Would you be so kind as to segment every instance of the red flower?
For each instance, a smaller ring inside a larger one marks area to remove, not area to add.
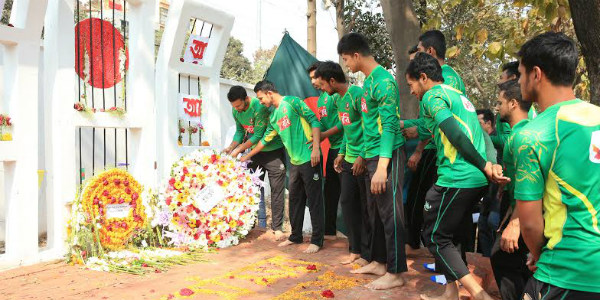
[[[316,271],[317,269],[316,265],[312,264],[313,265],[308,265],[306,268],[307,270]]]
[[[130,181],[126,180],[122,183],[126,186],[129,186],[129,182]]]
[[[180,58],[180,62],[184,62],[184,59],[182,58]]]
[[[98,205],[99,203],[99,201],[98,197],[94,197],[93,202],[94,205]]]
[[[222,180],[218,180],[217,183],[221,186],[222,186],[224,182]]]
[[[104,190],[103,192],[103,196],[108,196],[109,194],[108,190]]]
[[[127,194],[131,194],[131,190],[128,186],[125,190],[125,191]]]
[[[132,196],[132,200],[136,200],[140,197],[139,196],[137,193],[133,193]]]
[[[185,128],[181,127],[183,128],[180,128],[180,133],[185,133]]]
[[[11,118],[7,116],[6,119],[6,124],[7,126],[11,126],[12,125],[11,120]]]
[[[185,176],[182,175],[180,178],[181,183],[182,182],[185,181]]]
[[[177,206],[179,207],[183,204],[181,202],[177,202]]]
[[[176,181],[175,178],[171,178],[169,181],[169,183],[172,187],[174,185]]]
[[[171,203],[171,198],[167,198],[165,202],[166,202],[166,205],[170,205]]]
[[[103,185],[106,186],[109,184],[108,180],[105,179],[103,182]]]
[[[208,170],[209,166],[207,165],[206,165],[203,167],[204,171]]]
[[[125,202],[123,198],[119,198],[119,204],[121,204]]]
[[[143,267],[148,267],[147,263],[143,263],[142,266]]]
[[[198,232],[194,234],[194,239],[197,240],[199,239],[200,235]]]
[[[229,279],[234,279],[236,277],[232,276],[229,276]]]
[[[120,185],[121,181],[120,179],[115,179],[114,181],[115,185]]]
[[[333,298],[335,297],[334,293],[330,290],[324,290],[326,291],[322,291],[321,296],[325,298]]]
[[[178,213],[174,213],[173,216],[173,217],[177,217],[180,215]]]
[[[198,64],[198,62],[196,61],[191,62],[194,64]]]
[[[213,154],[211,157],[211,161],[213,164],[217,161],[217,157],[216,154]]]
[[[264,282],[268,282],[269,281],[265,278],[262,278],[263,283]]]
[[[184,166],[183,171],[184,174],[188,174],[189,172],[186,166],[185,168]]]

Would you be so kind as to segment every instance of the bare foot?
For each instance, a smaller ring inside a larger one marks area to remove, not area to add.
[[[357,259],[359,260],[357,260],[353,262],[361,267],[365,266],[370,263],[369,262],[362,258]]]
[[[386,273],[386,265],[375,261],[374,261],[358,269],[350,271],[353,274],[372,274],[382,276]]]
[[[332,241],[337,239],[337,236],[335,235],[325,235],[324,238],[325,240],[329,240]]]
[[[294,244],[293,242],[289,240],[286,240],[284,241],[279,244],[278,243],[278,247],[284,247]]]
[[[280,230],[278,230],[274,232],[275,237],[275,241],[280,241],[284,239],[285,238],[285,234]]]
[[[316,245],[312,244],[311,244],[302,252],[310,254],[318,252],[320,249],[320,247]]]
[[[356,260],[360,258],[360,255],[358,254],[350,253],[349,257],[344,260],[340,262],[340,264],[345,265],[355,262]]]
[[[430,296],[423,294],[419,295],[422,300],[458,300],[459,298],[458,287],[455,281],[451,283],[448,283],[445,287],[443,294],[436,296]]]
[[[372,289],[379,290],[392,289],[390,288],[400,287],[404,285],[406,281],[402,278],[401,274],[397,274],[387,273],[387,271],[385,275],[370,283],[365,286],[366,287]]]

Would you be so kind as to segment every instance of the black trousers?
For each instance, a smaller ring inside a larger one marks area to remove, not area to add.
[[[457,237],[461,236],[461,232],[466,228],[467,224],[472,224],[472,210],[482,196],[487,190],[487,186],[475,188],[454,188],[442,187],[434,184],[427,194],[424,209],[424,224],[423,237],[429,250],[436,259],[436,270],[445,275],[448,282],[455,281],[469,274],[466,262],[465,247],[457,247],[453,241]]]
[[[365,179],[365,175],[355,176],[351,173],[353,164],[349,163],[344,160],[342,164],[343,171],[341,174],[341,189],[340,203],[342,210],[342,215],[347,229],[350,253],[356,254],[360,254],[363,259],[370,261],[371,259],[369,244],[370,231],[367,205]]]
[[[325,235],[337,235],[336,225],[338,208],[338,204],[340,199],[340,187],[341,183],[340,174],[334,170],[334,162],[340,149],[332,149],[330,148],[327,155],[324,189],[324,197],[325,205],[324,209],[325,213]]]
[[[322,248],[324,234],[323,230],[324,224],[323,197],[322,172],[322,164],[312,167],[310,161],[301,165],[295,165],[291,164],[290,168],[289,183],[289,214],[292,231],[289,240],[295,243],[303,243],[302,231],[305,211],[305,206],[308,206],[311,220],[312,230],[311,243]]]
[[[272,219],[271,226],[273,230],[282,230],[284,214],[284,189],[286,176],[285,161],[285,151],[283,147],[282,148],[271,151],[260,152],[253,157],[252,162],[248,165],[251,169],[255,170],[259,167],[268,173],[268,175],[271,191],[271,203]],[[260,179],[264,179],[264,172]],[[260,191],[264,194],[264,189]]]
[[[500,243],[502,234],[509,222],[511,216],[507,216],[507,220],[501,225],[500,230],[496,237],[495,242],[492,248],[490,260],[494,274],[501,296],[503,300],[517,300],[521,299],[526,284],[533,274],[526,265],[528,250],[522,236],[519,239],[519,249],[512,253],[507,253],[500,249]],[[504,192],[502,199],[501,206],[508,208],[510,205],[510,193]],[[504,209],[502,210],[506,213]]]
[[[404,146],[394,150],[393,156],[388,166],[386,188],[385,193],[376,195],[371,193],[370,189],[371,185],[371,181],[376,171],[379,159],[378,157],[372,158],[367,160],[367,170],[366,183],[368,211],[372,232],[370,241],[372,260],[387,264],[387,272],[392,273],[401,273],[407,271],[405,247],[405,234],[402,189],[403,187],[404,167],[406,158]]]
[[[437,180],[436,149],[427,149],[423,151],[421,159],[418,164],[408,190],[407,201],[407,206],[405,211],[407,232],[407,243],[414,249],[420,248],[421,240],[421,232],[423,225],[423,205],[424,207],[426,193]]]
[[[525,288],[525,291],[522,297],[523,300],[596,300],[600,299],[600,293],[586,292],[565,289],[546,283],[540,281],[532,277],[528,282]]]

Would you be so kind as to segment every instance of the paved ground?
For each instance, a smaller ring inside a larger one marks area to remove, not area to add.
[[[351,266],[342,266],[337,263],[347,254],[347,240],[325,241],[325,248],[317,254],[304,254],[300,252],[307,244],[278,249],[271,233],[255,230],[240,245],[206,255],[207,262],[175,267],[166,272],[141,276],[90,271],[58,261],[11,270],[0,273],[0,298],[5,299],[198,299],[206,300],[219,299],[233,300],[260,299],[296,300],[313,299],[324,299],[323,295],[352,300],[365,299],[419,299],[419,293],[441,293],[443,287],[428,280],[431,274],[422,268],[422,264],[433,260],[425,256],[408,259],[409,271],[404,275],[409,281],[404,287],[385,291],[371,291],[362,286],[376,277],[366,275],[360,276],[350,274]],[[477,255],[469,255],[471,269],[487,290],[497,295],[497,291],[487,260]]]

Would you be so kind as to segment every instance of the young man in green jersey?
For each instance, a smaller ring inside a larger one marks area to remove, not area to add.
[[[528,251],[520,234],[518,211],[515,210],[514,193],[515,169],[514,152],[519,149],[514,149],[514,138],[519,135],[520,130],[529,122],[528,113],[531,106],[531,102],[523,100],[517,80],[510,80],[498,85],[500,91],[496,106],[502,121],[507,121],[510,125],[512,130],[503,151],[504,174],[512,180],[506,185],[500,205],[500,214],[503,218],[498,231],[498,235],[492,248],[490,260],[499,290],[503,300],[520,300],[527,282],[532,274],[526,265]]]
[[[287,151],[291,162],[289,173],[289,214],[292,232],[287,240],[278,245],[282,247],[303,242],[302,230],[306,205],[309,209],[312,228],[311,244],[305,249],[304,253],[316,253],[323,245],[323,229],[324,223],[322,185],[322,171],[320,161],[320,124],[314,113],[310,109],[306,103],[297,97],[280,95],[275,87],[271,82],[265,80],[257,83],[254,89],[261,104],[267,107],[274,107],[269,118],[269,124],[263,138],[251,152],[242,158],[243,162],[257,154],[266,146],[273,142],[275,137],[279,136]]]
[[[262,105],[257,98],[250,98],[243,87],[239,86],[233,86],[229,91],[227,95],[229,101],[232,107],[232,114],[236,124],[236,131],[231,144],[223,151],[236,157],[247,149],[256,145],[264,136],[269,120],[269,109]],[[277,137],[260,152],[254,156],[249,166],[251,169],[255,170],[259,167],[268,172],[269,181],[271,189],[271,204],[272,216],[271,227],[275,234],[275,239],[280,240],[284,238],[282,228],[283,224],[284,206],[284,185],[286,173],[285,168],[285,155],[281,138]],[[265,191],[261,189],[261,195]]]
[[[458,90],[443,84],[442,70],[437,59],[425,53],[418,53],[410,63],[406,71],[406,77],[412,93],[423,103],[425,125],[433,134],[433,141],[437,150],[438,180],[427,194],[424,209],[424,227],[423,236],[429,250],[436,258],[436,268],[442,271],[448,283],[443,295],[436,297],[421,295],[422,299],[458,299],[458,281],[469,291],[474,299],[492,299],[475,280],[469,272],[461,252],[454,245],[453,239],[472,222],[471,211],[487,189],[488,181],[486,177],[491,178],[493,164],[486,161],[486,145],[482,129],[479,124],[473,104]]]
[[[318,90],[322,91],[317,103],[318,117],[322,127],[321,140],[329,139],[330,144],[325,165],[324,192],[324,202],[325,224],[324,232],[326,240],[335,240],[337,232],[336,226],[338,206],[340,195],[340,176],[334,169],[334,161],[340,149],[343,138],[343,128],[337,114],[337,102],[339,98],[339,94],[328,94],[321,89],[315,76],[315,71],[322,62],[318,61],[310,66],[307,70],[314,88]]]
[[[408,214],[407,224],[408,232],[407,253],[414,254],[416,249],[420,249],[421,239],[421,231],[423,224],[423,206],[425,202],[425,196],[427,192],[437,179],[436,153],[435,146],[430,140],[432,136],[431,132],[424,127],[423,110],[420,106],[419,118],[412,120],[404,120],[401,125],[405,137],[411,139],[417,138],[420,140],[414,152],[409,158],[407,165],[416,172],[414,177],[415,184],[411,186],[407,199],[407,208]],[[445,62],[446,44],[445,37],[441,31],[437,30],[430,30],[419,36],[419,41],[416,47],[418,52],[428,53],[437,59],[442,68],[442,75],[444,79],[444,84],[448,85],[466,94],[464,83],[456,71]]]
[[[367,40],[363,35],[356,33],[350,33],[343,36],[338,44],[338,52],[351,72],[362,72],[366,77],[363,88],[364,92],[361,101],[361,107],[364,151],[367,162],[367,174],[366,178],[367,196],[370,224],[373,232],[371,236],[373,241],[385,240],[385,249],[376,247],[377,243],[372,242],[372,263],[351,272],[355,273],[369,273],[383,276],[366,286],[375,289],[387,289],[403,285],[405,281],[400,274],[407,271],[405,248],[405,238],[402,191],[403,185],[405,155],[404,148],[404,139],[399,128],[399,92],[397,84],[392,75],[377,63],[371,53]]]
[[[334,163],[335,170],[341,174],[341,181],[342,187],[340,197],[340,203],[344,220],[347,230],[350,256],[340,263],[345,264],[356,263],[364,267],[370,259],[368,220],[365,179],[364,175],[366,163],[364,151],[361,108],[362,88],[347,83],[345,75],[340,65],[331,61],[320,63],[313,76],[319,81],[320,88],[329,95],[336,94],[340,96],[337,102],[337,114],[343,126],[343,140]]]
[[[516,178],[514,195],[518,212],[522,236],[531,254],[530,264],[535,270],[533,278],[526,285],[524,299],[544,300],[575,299],[600,299],[600,232],[597,213],[600,209],[600,108],[576,98],[572,88],[579,59],[576,42],[562,33],[549,32],[537,36],[525,43],[519,51],[520,62],[519,69],[521,76],[519,81],[523,98],[537,104],[540,114],[522,129],[515,138],[513,147],[516,151]]]

